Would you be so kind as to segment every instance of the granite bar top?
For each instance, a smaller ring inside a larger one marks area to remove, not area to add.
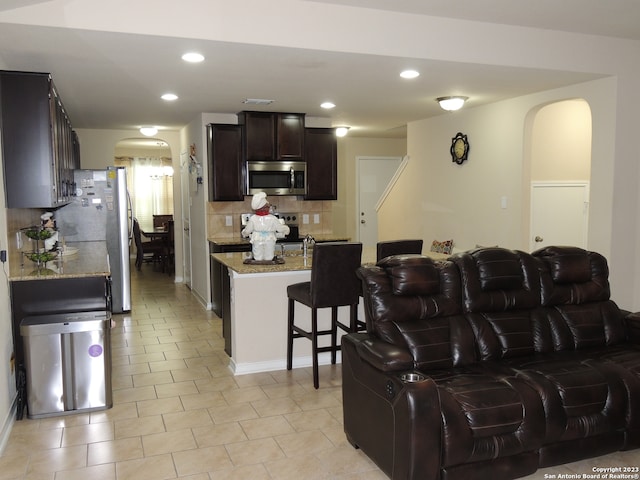
[[[67,252],[74,252],[73,254],[60,256],[52,261],[47,262],[45,266],[38,268],[36,264],[21,254],[22,263],[12,264],[10,270],[9,281],[20,281],[82,277],[109,276],[110,272],[106,242],[102,241],[76,242],[66,244]]]
[[[215,237],[208,237],[208,241],[213,244],[221,246],[242,245],[250,245],[249,239],[239,236],[225,238]],[[339,236],[331,234],[320,234],[316,235],[312,235],[317,242],[349,241],[349,238],[345,236]],[[278,240],[278,243],[301,243],[304,236],[302,233],[301,236],[298,240],[286,239],[282,239]]]
[[[248,274],[271,273],[310,270],[312,265],[313,256],[312,253],[305,258],[300,251],[288,251],[283,258],[285,263],[269,265],[253,264],[245,264],[244,260],[252,257],[250,252],[241,252],[217,253],[211,254],[213,258],[231,270],[239,274]],[[364,247],[362,255],[362,265],[373,265],[376,261],[376,247]],[[432,252],[425,252],[424,254],[437,260],[443,260],[449,257],[449,255]],[[309,250],[313,253],[313,248]]]

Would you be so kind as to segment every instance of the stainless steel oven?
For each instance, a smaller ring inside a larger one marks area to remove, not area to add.
[[[306,195],[306,163],[303,161],[247,161],[247,174],[246,195],[252,195],[259,192],[264,192],[268,195]]]

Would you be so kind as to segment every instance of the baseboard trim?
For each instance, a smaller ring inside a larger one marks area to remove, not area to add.
[[[7,444],[14,424],[16,420],[17,408],[17,393],[12,400],[11,406],[0,431],[0,457],[4,452],[4,450]]]
[[[231,357],[228,367],[234,375],[241,375],[282,370],[286,370],[286,359],[261,362],[254,362],[236,363]],[[293,368],[303,368],[312,366],[312,356],[306,356],[302,357],[293,357]],[[329,352],[324,352],[319,355],[318,360],[318,365],[327,365],[331,364],[331,356]],[[341,363],[341,352],[337,352],[337,356],[336,363]]]

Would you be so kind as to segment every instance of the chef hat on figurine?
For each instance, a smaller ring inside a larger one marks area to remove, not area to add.
[[[266,196],[267,196],[265,192],[261,192],[254,194],[251,203],[251,207],[253,210],[257,210],[264,207],[269,202],[266,200]]]

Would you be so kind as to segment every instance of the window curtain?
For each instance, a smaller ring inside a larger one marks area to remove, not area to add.
[[[171,159],[152,157],[115,157],[115,166],[124,166],[127,171],[127,183],[132,202],[133,216],[138,219],[142,229],[151,229],[153,225],[153,215],[173,214],[173,171]]]

